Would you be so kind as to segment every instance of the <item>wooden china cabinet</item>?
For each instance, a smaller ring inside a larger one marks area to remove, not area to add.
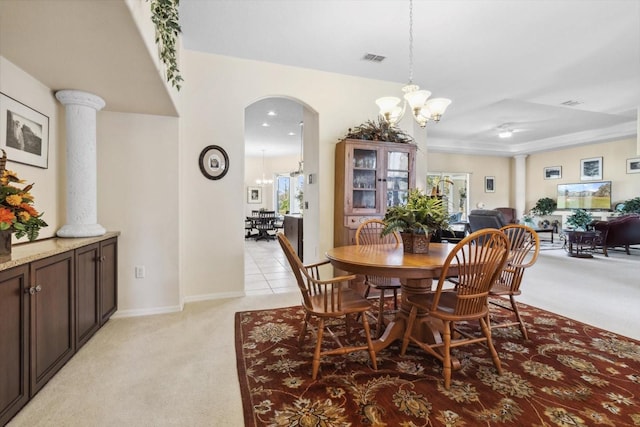
[[[334,247],[355,244],[355,232],[360,223],[371,218],[383,218],[387,208],[403,203],[406,199],[408,190],[415,187],[415,166],[416,144],[346,139],[336,144],[335,159],[334,224]]]

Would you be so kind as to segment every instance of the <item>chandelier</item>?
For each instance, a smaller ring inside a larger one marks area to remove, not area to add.
[[[274,180],[270,179],[266,179],[265,176],[265,170],[264,166],[265,162],[265,151],[263,148],[262,153],[262,179],[257,179],[256,182],[257,184],[262,186],[272,184]]]
[[[451,102],[451,100],[444,98],[435,98],[428,100],[432,92],[425,90],[420,90],[419,86],[413,83],[413,0],[409,0],[409,83],[402,88],[404,101],[400,106],[401,98],[391,96],[379,98],[375,101],[380,110],[380,114],[389,125],[395,125],[403,116],[406,110],[408,104],[416,121],[421,127],[425,127],[426,123],[430,120],[438,122]]]

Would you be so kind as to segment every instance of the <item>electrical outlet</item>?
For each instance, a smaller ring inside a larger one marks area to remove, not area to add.
[[[145,267],[143,266],[135,266],[135,277],[138,278],[144,278],[145,276]]]

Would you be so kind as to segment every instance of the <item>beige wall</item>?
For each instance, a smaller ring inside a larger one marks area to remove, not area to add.
[[[640,196],[640,174],[626,174],[626,159],[636,157],[636,138],[629,139],[605,143],[595,144],[530,155],[527,159],[526,198],[526,211],[530,210],[539,198],[546,197],[556,199],[557,189],[557,184],[566,183],[575,183],[580,182],[580,160],[586,158],[603,157],[603,179],[612,181],[612,204],[628,199]],[[552,166],[562,166],[562,179],[545,180],[543,176],[543,168]]]
[[[428,157],[428,172],[457,172],[470,174],[470,186],[468,190],[469,204],[471,210],[476,209],[478,203],[484,203],[486,209],[513,206],[511,195],[513,180],[511,169],[512,158],[507,157],[466,155],[429,152]],[[495,192],[491,193],[484,192],[484,176],[495,176]]]

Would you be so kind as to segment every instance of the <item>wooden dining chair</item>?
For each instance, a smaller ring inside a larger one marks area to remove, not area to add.
[[[377,361],[366,313],[371,308],[371,304],[368,300],[346,286],[349,281],[355,279],[355,275],[340,276],[321,281],[318,267],[329,263],[329,260],[309,265],[303,265],[287,238],[282,233],[278,233],[277,238],[296,278],[302,297],[302,305],[305,311],[305,317],[303,321],[299,337],[299,346],[303,343],[306,336],[308,327],[315,331],[316,341],[312,365],[312,379],[316,379],[321,359],[325,356],[345,354],[353,352],[367,350],[370,357],[373,369],[377,371]],[[331,319],[342,319],[347,329],[345,339],[357,336],[351,330],[352,317],[360,317],[362,324],[367,344],[353,345],[346,345],[332,329],[334,325],[327,321]],[[332,337],[336,345],[323,348],[323,339],[325,331]]]
[[[530,227],[520,224],[512,224],[499,229],[508,237],[510,248],[510,254],[504,268],[494,283],[490,291],[490,296],[509,297],[510,307],[505,306],[495,299],[491,299],[490,302],[495,305],[511,311],[515,314],[516,321],[510,321],[490,324],[492,328],[496,328],[509,327],[518,325],[524,339],[528,339],[526,327],[520,315],[514,296],[521,295],[520,287],[525,270],[535,264],[539,255],[540,247],[540,242],[538,234]]]
[[[458,243],[448,255],[443,265],[435,292],[408,296],[407,302],[411,308],[401,348],[401,354],[405,354],[409,342],[413,343],[440,360],[443,364],[443,376],[446,390],[450,387],[453,365],[451,355],[452,348],[464,345],[483,342],[487,344],[498,373],[502,374],[500,360],[492,342],[488,303],[488,297],[491,286],[502,270],[509,253],[509,242],[505,234],[497,229],[483,229],[469,235]],[[414,325],[419,310],[427,313],[430,318],[442,321],[442,340],[435,342],[423,342],[419,337],[420,325]],[[459,322],[480,321],[481,335],[474,335],[456,327]],[[444,287],[448,277],[453,275],[457,278],[455,289],[448,289]]]
[[[369,275],[365,275],[365,280],[364,285],[366,286],[364,294],[365,298],[369,298],[371,289],[379,291],[376,327],[377,338],[381,336],[384,330],[385,298],[386,291],[391,291],[393,296],[394,311],[398,311],[398,291],[401,287],[400,280],[397,278]],[[381,236],[381,232],[385,225],[384,221],[377,219],[371,219],[360,224],[356,231],[355,237],[356,245],[400,244],[400,237],[397,232],[385,236]]]

